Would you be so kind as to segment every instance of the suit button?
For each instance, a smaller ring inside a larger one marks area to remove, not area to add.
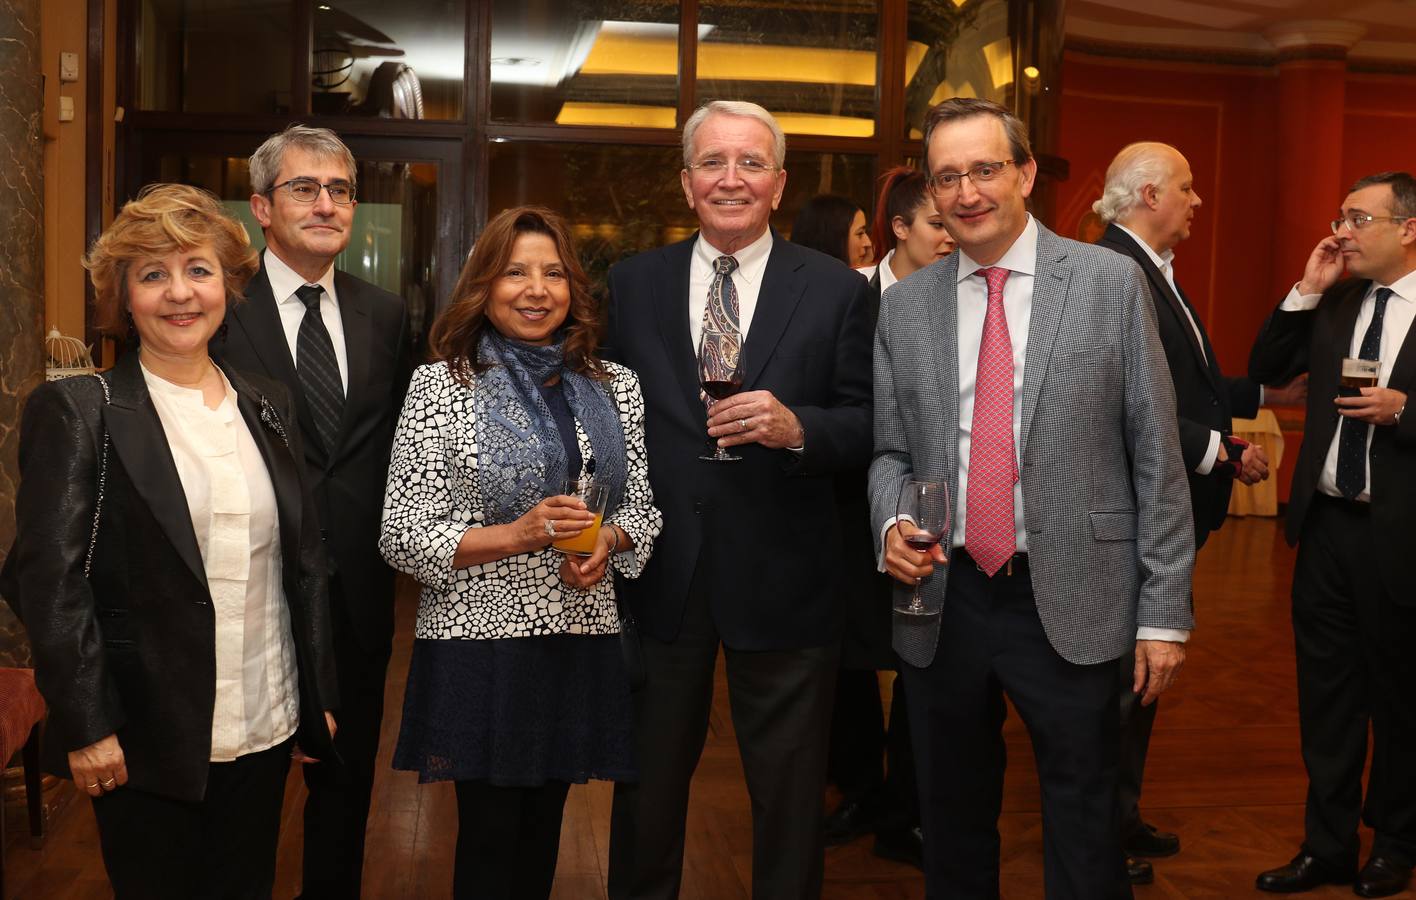
[[[1212,398],[1211,400],[1212,406],[1219,406],[1217,398]]]
[[[704,506],[703,501],[699,500],[695,500],[693,505],[693,509],[696,515],[702,512]]]

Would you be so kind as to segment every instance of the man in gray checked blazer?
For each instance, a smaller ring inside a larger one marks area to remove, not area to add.
[[[1135,647],[1137,687],[1151,703],[1178,674],[1192,621],[1189,594],[1194,551],[1189,498],[1178,438],[1173,390],[1142,272],[1132,261],[1102,249],[1057,237],[1030,217],[1024,205],[1036,175],[1024,125],[996,103],[956,97],[931,109],[925,124],[926,165],[936,206],[961,250],[894,286],[883,298],[875,348],[875,456],[870,473],[872,516],[881,541],[881,566],[906,585],[921,577],[932,616],[895,615],[894,644],[903,661],[919,774],[929,897],[996,898],[999,894],[999,814],[1004,770],[1005,690],[1032,734],[1042,789],[1047,897],[1101,900],[1132,896],[1122,862],[1116,802],[1119,724],[1116,660]],[[931,552],[914,551],[902,539],[915,525],[894,522],[900,487],[910,477],[945,480],[955,501],[952,529]]]

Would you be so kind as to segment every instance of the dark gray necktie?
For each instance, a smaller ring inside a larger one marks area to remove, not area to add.
[[[323,321],[320,309],[320,299],[324,289],[318,285],[305,285],[297,289],[296,295],[306,308],[297,336],[296,368],[301,388],[318,434],[326,451],[332,452],[336,446],[339,434],[345,397],[336,355],[331,337]]]
[[[1343,497],[1353,500],[1362,493],[1367,481],[1367,438],[1370,426],[1364,422],[1349,418],[1343,418],[1341,425],[1336,473],[1336,484]],[[1359,348],[1359,358],[1378,361],[1385,308],[1393,291],[1388,288],[1381,288],[1376,292],[1373,316]]]

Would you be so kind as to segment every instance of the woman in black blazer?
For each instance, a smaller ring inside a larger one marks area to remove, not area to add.
[[[298,427],[290,398],[279,384],[218,368],[207,355],[207,345],[257,263],[242,226],[224,214],[216,198],[192,187],[156,184],[128,204],[86,259],[106,329],[126,329],[138,345],[101,378],[75,377],[43,385],[30,396],[22,420],[16,543],[6,563],[5,592],[29,630],[38,685],[49,706],[45,766],[92,796],[105,865],[118,898],[265,898],[271,896],[280,810],[290,759],[317,758],[329,752],[336,699],[326,593],[327,570],[302,466]]]

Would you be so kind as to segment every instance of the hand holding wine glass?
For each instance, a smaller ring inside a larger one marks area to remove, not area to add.
[[[720,401],[737,393],[742,389],[744,365],[741,336],[713,330],[705,330],[702,335],[699,356],[700,385],[709,402]],[[700,459],[717,462],[738,461],[743,458],[717,446],[716,441],[710,438],[708,451],[700,455]]]
[[[914,589],[909,600],[896,600],[895,611],[908,615],[937,615],[940,611],[937,605],[926,603],[921,593],[922,580],[931,576],[935,562],[948,562],[939,544],[942,540],[949,540],[951,519],[948,487],[944,481],[912,478],[902,484],[897,507],[897,516],[893,537],[906,546],[901,549],[894,539],[888,542],[895,547],[887,546],[887,567],[896,578],[913,583]]]

